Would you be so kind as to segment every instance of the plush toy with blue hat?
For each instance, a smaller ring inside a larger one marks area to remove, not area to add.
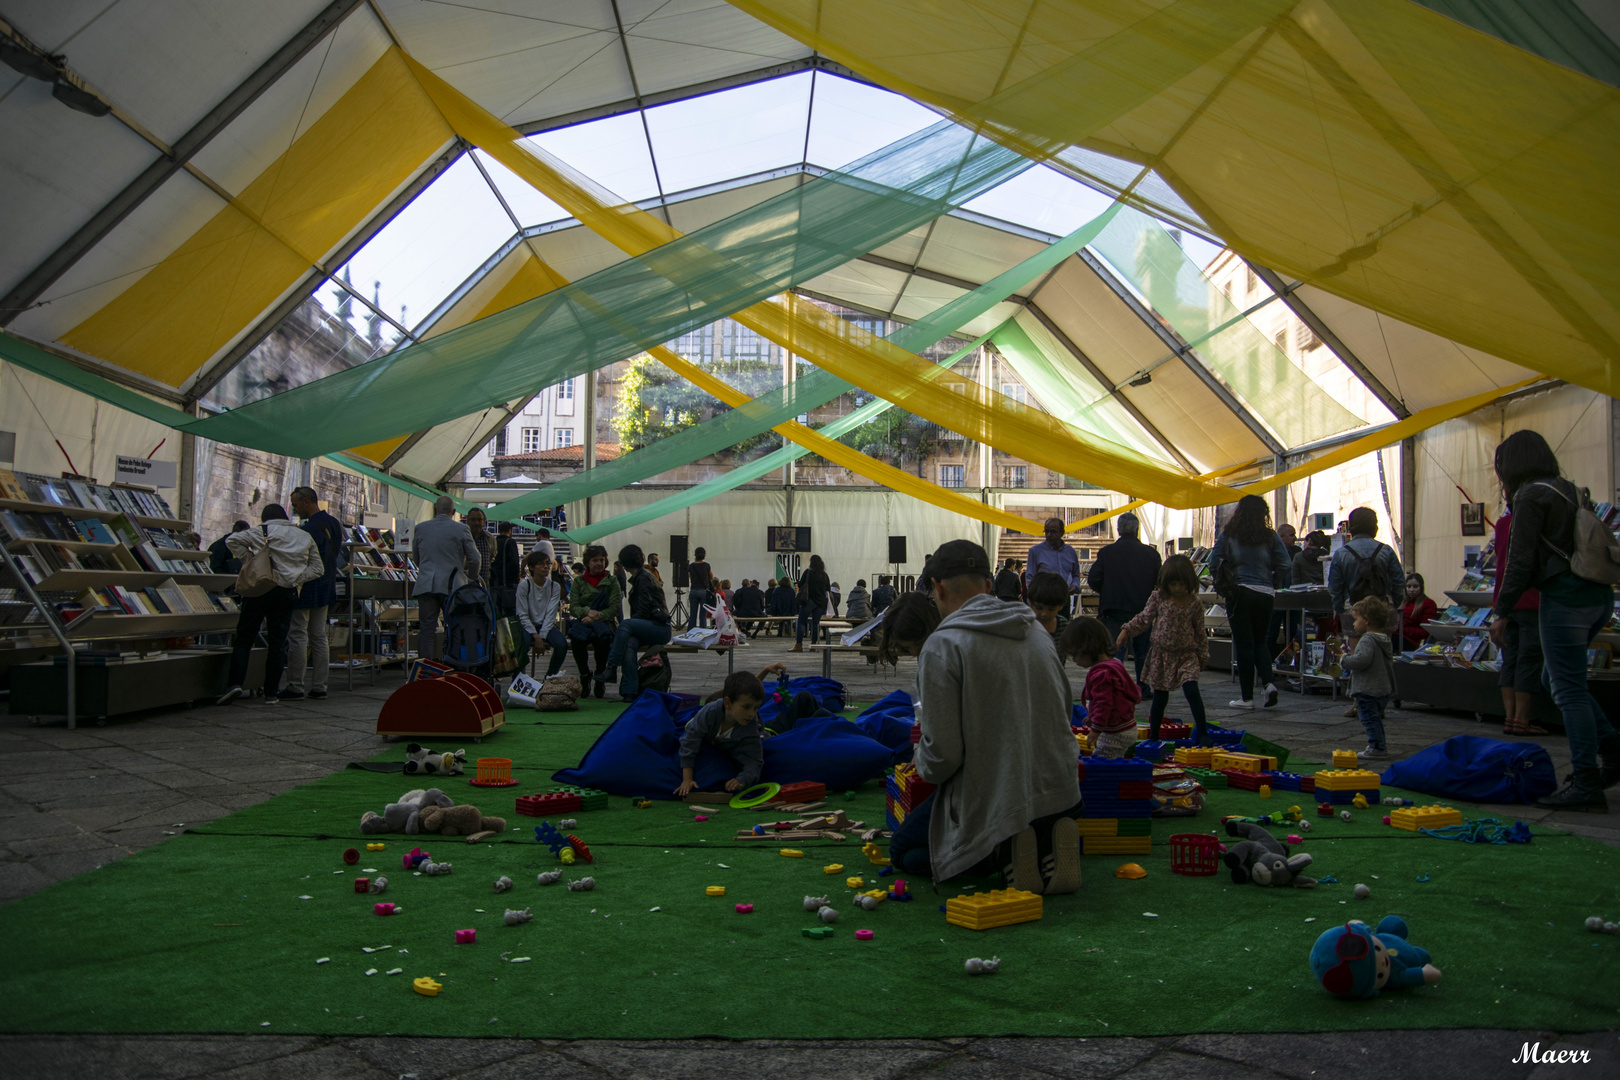
[[[1352,1000],[1374,998],[1385,988],[1413,987],[1439,982],[1443,973],[1431,963],[1428,952],[1407,942],[1408,928],[1401,918],[1392,915],[1383,919],[1374,931],[1358,919],[1328,930],[1318,938],[1311,951],[1310,963],[1314,973],[1328,991],[1339,997]]]

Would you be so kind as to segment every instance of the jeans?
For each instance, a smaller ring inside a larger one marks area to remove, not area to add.
[[[419,626],[417,651],[419,658],[438,661],[442,656],[440,648],[439,623],[448,596],[441,594],[425,594],[415,598],[418,604]]]
[[[672,634],[669,625],[638,619],[625,619],[620,622],[607,661],[609,667],[622,667],[619,688],[621,696],[634,698],[638,692],[638,653],[641,646],[663,644],[671,640]]]
[[[1587,685],[1587,648],[1612,614],[1612,608],[1606,603],[1588,607],[1571,607],[1543,592],[1539,609],[1540,635],[1543,657],[1543,679],[1562,715],[1570,749],[1572,767],[1577,770],[1598,768],[1597,750],[1600,742],[1615,735],[1615,729]]]
[[[1195,744],[1200,747],[1209,745],[1207,734],[1206,715],[1199,684],[1195,681],[1190,681],[1183,684],[1182,689],[1195,724],[1194,737]],[[1168,703],[1169,691],[1154,691],[1150,708],[1150,739],[1157,741],[1160,737],[1160,725]]]
[[[554,623],[548,632],[543,636],[536,634],[531,635],[531,643],[534,653],[538,656],[543,651],[542,646],[550,646],[551,652],[546,677],[549,678],[557,674],[569,653],[568,641],[558,626]]]
[[[1274,605],[1273,596],[1240,586],[1227,608],[1242,700],[1253,701],[1256,683],[1263,687],[1273,681],[1271,656],[1267,650],[1266,641]]]
[[[327,690],[329,671],[329,644],[327,622],[328,606],[301,608],[292,610],[290,628],[288,632],[287,690],[303,692],[307,650],[313,645],[311,661],[312,670],[308,690],[323,693]]]
[[[1128,646],[1134,657],[1135,678],[1140,683],[1151,640],[1151,628],[1129,639]],[[1109,632],[1111,638],[1117,639],[1119,632],[1138,612],[1118,611],[1112,609],[1107,612],[1099,612],[1100,619]],[[1115,653],[1115,659],[1124,661],[1127,649],[1123,647]]]
[[[916,876],[932,877],[929,847],[929,829],[936,793],[930,793],[900,824],[891,837],[889,851],[891,862],[897,871]],[[1062,817],[1080,818],[1083,808],[1083,800],[1067,810],[1035,819],[1029,826],[1037,833],[1037,845],[1042,854],[1049,853],[1049,828]],[[1010,857],[1001,851],[1001,846],[1012,838],[1005,838],[987,857],[964,874],[980,876],[1001,871]]]
[[[809,605],[802,605],[799,610],[797,626],[796,645],[803,642],[807,624],[810,629],[810,636],[812,645],[820,640],[820,623],[826,608]]]
[[[704,609],[704,604],[708,602],[711,597],[709,590],[693,587],[689,594],[689,613],[687,629],[690,630],[696,627],[708,625],[707,613]]]
[[[265,670],[264,692],[267,697],[276,697],[286,663],[288,632],[297,595],[297,589],[277,586],[261,596],[240,598],[239,618],[230,665],[228,683],[229,687],[241,687],[246,677],[250,654],[262,623],[265,627],[268,649]]]
[[[1363,726],[1369,745],[1379,750],[1386,749],[1384,722],[1385,709],[1391,699],[1389,695],[1374,695],[1363,693],[1355,693],[1354,699],[1358,717]]]

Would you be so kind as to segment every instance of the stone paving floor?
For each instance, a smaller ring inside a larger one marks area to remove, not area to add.
[[[1201,1035],[1155,1039],[996,1039],[780,1042],[568,1042],[465,1039],[299,1039],[265,1036],[11,1036],[0,1038],[0,1074],[9,1077],[486,1077],[715,1077],[792,1075],[795,1080],[850,1077],[1031,1078],[1364,1077],[1480,1078],[1570,1075],[1620,1078],[1620,1050],[1614,1033],[1563,1037],[1551,1032],[1417,1031],[1319,1034]],[[0,904],[159,843],[185,827],[199,825],[370,757],[388,744],[373,732],[377,711],[404,676],[390,670],[347,691],[342,673],[327,701],[266,705],[252,698],[224,708],[206,704],[66,728],[7,714],[0,717],[8,767],[0,785]],[[1211,721],[1245,728],[1321,762],[1331,749],[1364,746],[1359,723],[1325,695],[1284,694],[1277,708],[1248,713],[1226,707],[1236,688],[1224,675],[1206,672],[1202,683]],[[1498,725],[1426,710],[1391,710],[1386,725],[1392,754],[1402,756],[1462,732],[1501,736]],[[1556,814],[1522,806],[1479,806],[1478,813],[1543,822],[1620,846],[1620,801],[1608,815]],[[833,663],[852,700],[870,701],[915,680],[913,661],[888,670],[842,654]],[[773,636],[739,651],[738,666],[755,669],[781,661],[795,674],[820,673],[819,657],[789,653],[787,642]],[[726,659],[700,653],[676,661],[676,689],[693,691],[719,685]],[[1590,1064],[1513,1063],[1525,1043],[1591,1051]],[[1561,775],[1569,763],[1563,737],[1540,737]],[[1172,698],[1170,716],[1185,715],[1184,702]]]

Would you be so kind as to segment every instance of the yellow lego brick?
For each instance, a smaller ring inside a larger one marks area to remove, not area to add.
[[[1111,838],[1081,837],[1082,855],[1125,854],[1146,855],[1152,852],[1152,838],[1148,835],[1134,837],[1115,837]]]
[[[1359,761],[1357,753],[1349,750],[1333,750],[1332,755],[1332,764],[1335,769],[1354,769],[1358,767]]]
[[[1463,823],[1462,814],[1458,810],[1438,804],[1421,807],[1404,807],[1393,810],[1390,815],[1390,824],[1395,827],[1415,831],[1420,828],[1438,828]]]
[[[1223,751],[1213,754],[1212,767],[1219,769],[1235,769],[1248,772],[1277,771],[1277,762],[1274,756],[1252,754],[1244,752]]]
[[[1380,777],[1378,773],[1360,769],[1350,770],[1333,769],[1320,771],[1314,775],[1316,790],[1373,790],[1380,788]]]
[[[1177,762],[1187,765],[1210,767],[1217,751],[1210,747],[1180,747],[1176,749],[1174,757]]]
[[[1118,835],[1118,819],[1102,818],[1092,818],[1088,819],[1076,819],[1076,825],[1081,836],[1110,837]]]
[[[970,929],[979,930],[1037,920],[1043,917],[1043,899],[1040,895],[1015,889],[1008,889],[970,895],[964,895],[948,900],[946,906],[947,921]]]

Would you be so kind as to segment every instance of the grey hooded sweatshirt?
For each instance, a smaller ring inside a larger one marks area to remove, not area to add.
[[[929,835],[930,857],[936,881],[944,881],[968,869],[1037,818],[1067,810],[1079,801],[1076,743],[1069,728],[1073,694],[1052,640],[1026,606],[1005,603],[988,594],[974,597],[944,619],[920,651],[918,669],[920,739],[914,762],[922,778],[937,785]]]

